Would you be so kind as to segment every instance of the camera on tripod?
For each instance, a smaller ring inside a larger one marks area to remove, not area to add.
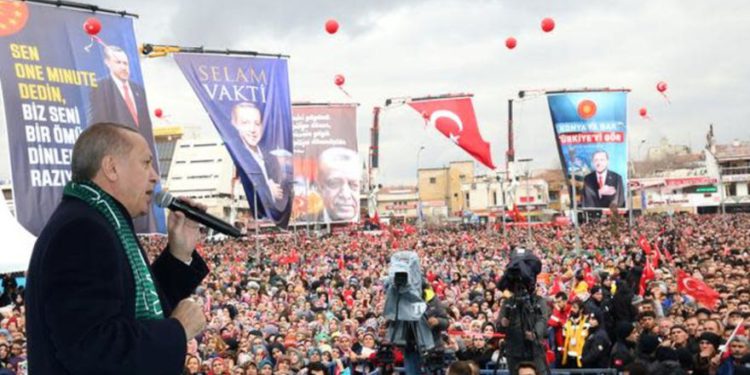
[[[515,248],[511,254],[511,258],[500,281],[498,283],[499,290],[509,290],[515,295],[530,295],[535,293],[537,277],[541,272],[542,268],[541,260],[530,251],[520,248]]]
[[[435,339],[425,316],[427,305],[423,296],[423,279],[418,255],[412,251],[399,251],[392,255],[388,274],[386,300],[384,311],[384,316],[388,324],[387,336],[391,345],[403,348],[407,351],[418,352],[422,359],[422,363],[429,369],[432,364],[438,363],[437,357],[439,356],[439,365],[444,366],[443,351],[435,351]],[[380,362],[386,362],[390,359],[384,353],[384,359]]]

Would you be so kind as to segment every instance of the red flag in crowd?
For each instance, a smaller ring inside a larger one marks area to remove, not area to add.
[[[408,224],[404,224],[404,233],[409,234],[414,234],[417,232],[416,228],[412,225]]]
[[[650,260],[647,259],[646,262],[643,273],[640,280],[639,291],[639,295],[644,296],[648,282],[655,279],[655,272]]]
[[[424,117],[430,126],[434,126],[441,133],[467,152],[484,165],[491,169],[495,168],[491,157],[490,144],[483,139],[479,131],[470,95],[462,97],[453,97],[430,99],[413,101],[408,104]]]
[[[704,282],[696,278],[692,277],[682,270],[677,270],[677,277],[678,291],[686,294],[692,297],[699,303],[710,308],[714,308],[720,297],[719,293],[711,288]]]
[[[554,296],[561,291],[563,287],[559,277],[554,277],[553,284],[549,291],[548,295],[550,296]]]
[[[525,216],[522,214],[518,208],[518,206],[514,203],[513,207],[511,211],[512,216],[514,222],[525,222],[526,220]]]
[[[655,250],[653,253],[652,260],[653,258],[653,266],[654,268],[658,268],[660,263],[661,257],[661,253],[658,247],[658,244],[655,243],[653,249]]]
[[[646,236],[641,235],[638,241],[638,244],[645,253],[646,255],[650,255],[652,251],[651,245],[650,245],[649,241],[644,237]]]
[[[584,280],[587,283],[589,290],[596,284],[596,279],[591,270],[591,265],[587,262],[585,262],[583,266]]]
[[[665,247],[663,253],[668,263],[672,263],[673,261],[672,255],[670,250]]]

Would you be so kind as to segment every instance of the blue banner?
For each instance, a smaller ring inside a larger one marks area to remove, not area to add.
[[[592,209],[609,208],[613,206],[620,208],[626,207],[625,195],[628,177],[627,172],[628,148],[626,117],[626,91],[614,91],[612,92],[579,92],[548,95],[548,101],[560,157],[566,177],[570,179],[573,174],[577,181],[583,181],[583,194],[582,207]]]
[[[19,222],[33,234],[38,235],[62,197],[62,189],[71,178],[70,164],[73,146],[79,134],[90,124],[97,122],[114,122],[136,128],[149,142],[154,158],[154,168],[159,171],[152,130],[131,18],[115,15],[97,14],[28,2],[0,2],[0,25],[11,25],[0,30],[0,71],[8,136],[16,215]],[[137,232],[166,232],[163,210],[153,207],[150,214],[135,220]],[[89,17],[94,17],[101,22],[101,31],[93,37],[84,32],[83,25]]]
[[[292,122],[287,63],[286,59],[211,55],[203,54],[175,54],[175,60],[204,106],[232,156],[251,208],[260,217],[272,219],[279,227],[287,227],[292,210],[293,194],[293,153]]]

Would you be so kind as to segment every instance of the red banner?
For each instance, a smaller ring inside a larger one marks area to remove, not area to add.
[[[470,97],[459,97],[457,98],[446,98],[422,100],[408,103],[412,108],[421,113],[430,126],[435,128],[452,141],[490,169],[495,169],[491,155],[490,144],[483,139],[479,131],[472,102]]]

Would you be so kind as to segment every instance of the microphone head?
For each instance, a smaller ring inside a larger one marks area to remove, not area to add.
[[[174,199],[171,194],[162,190],[155,193],[154,197],[154,201],[159,207],[164,208],[169,208],[169,206],[174,200]]]

